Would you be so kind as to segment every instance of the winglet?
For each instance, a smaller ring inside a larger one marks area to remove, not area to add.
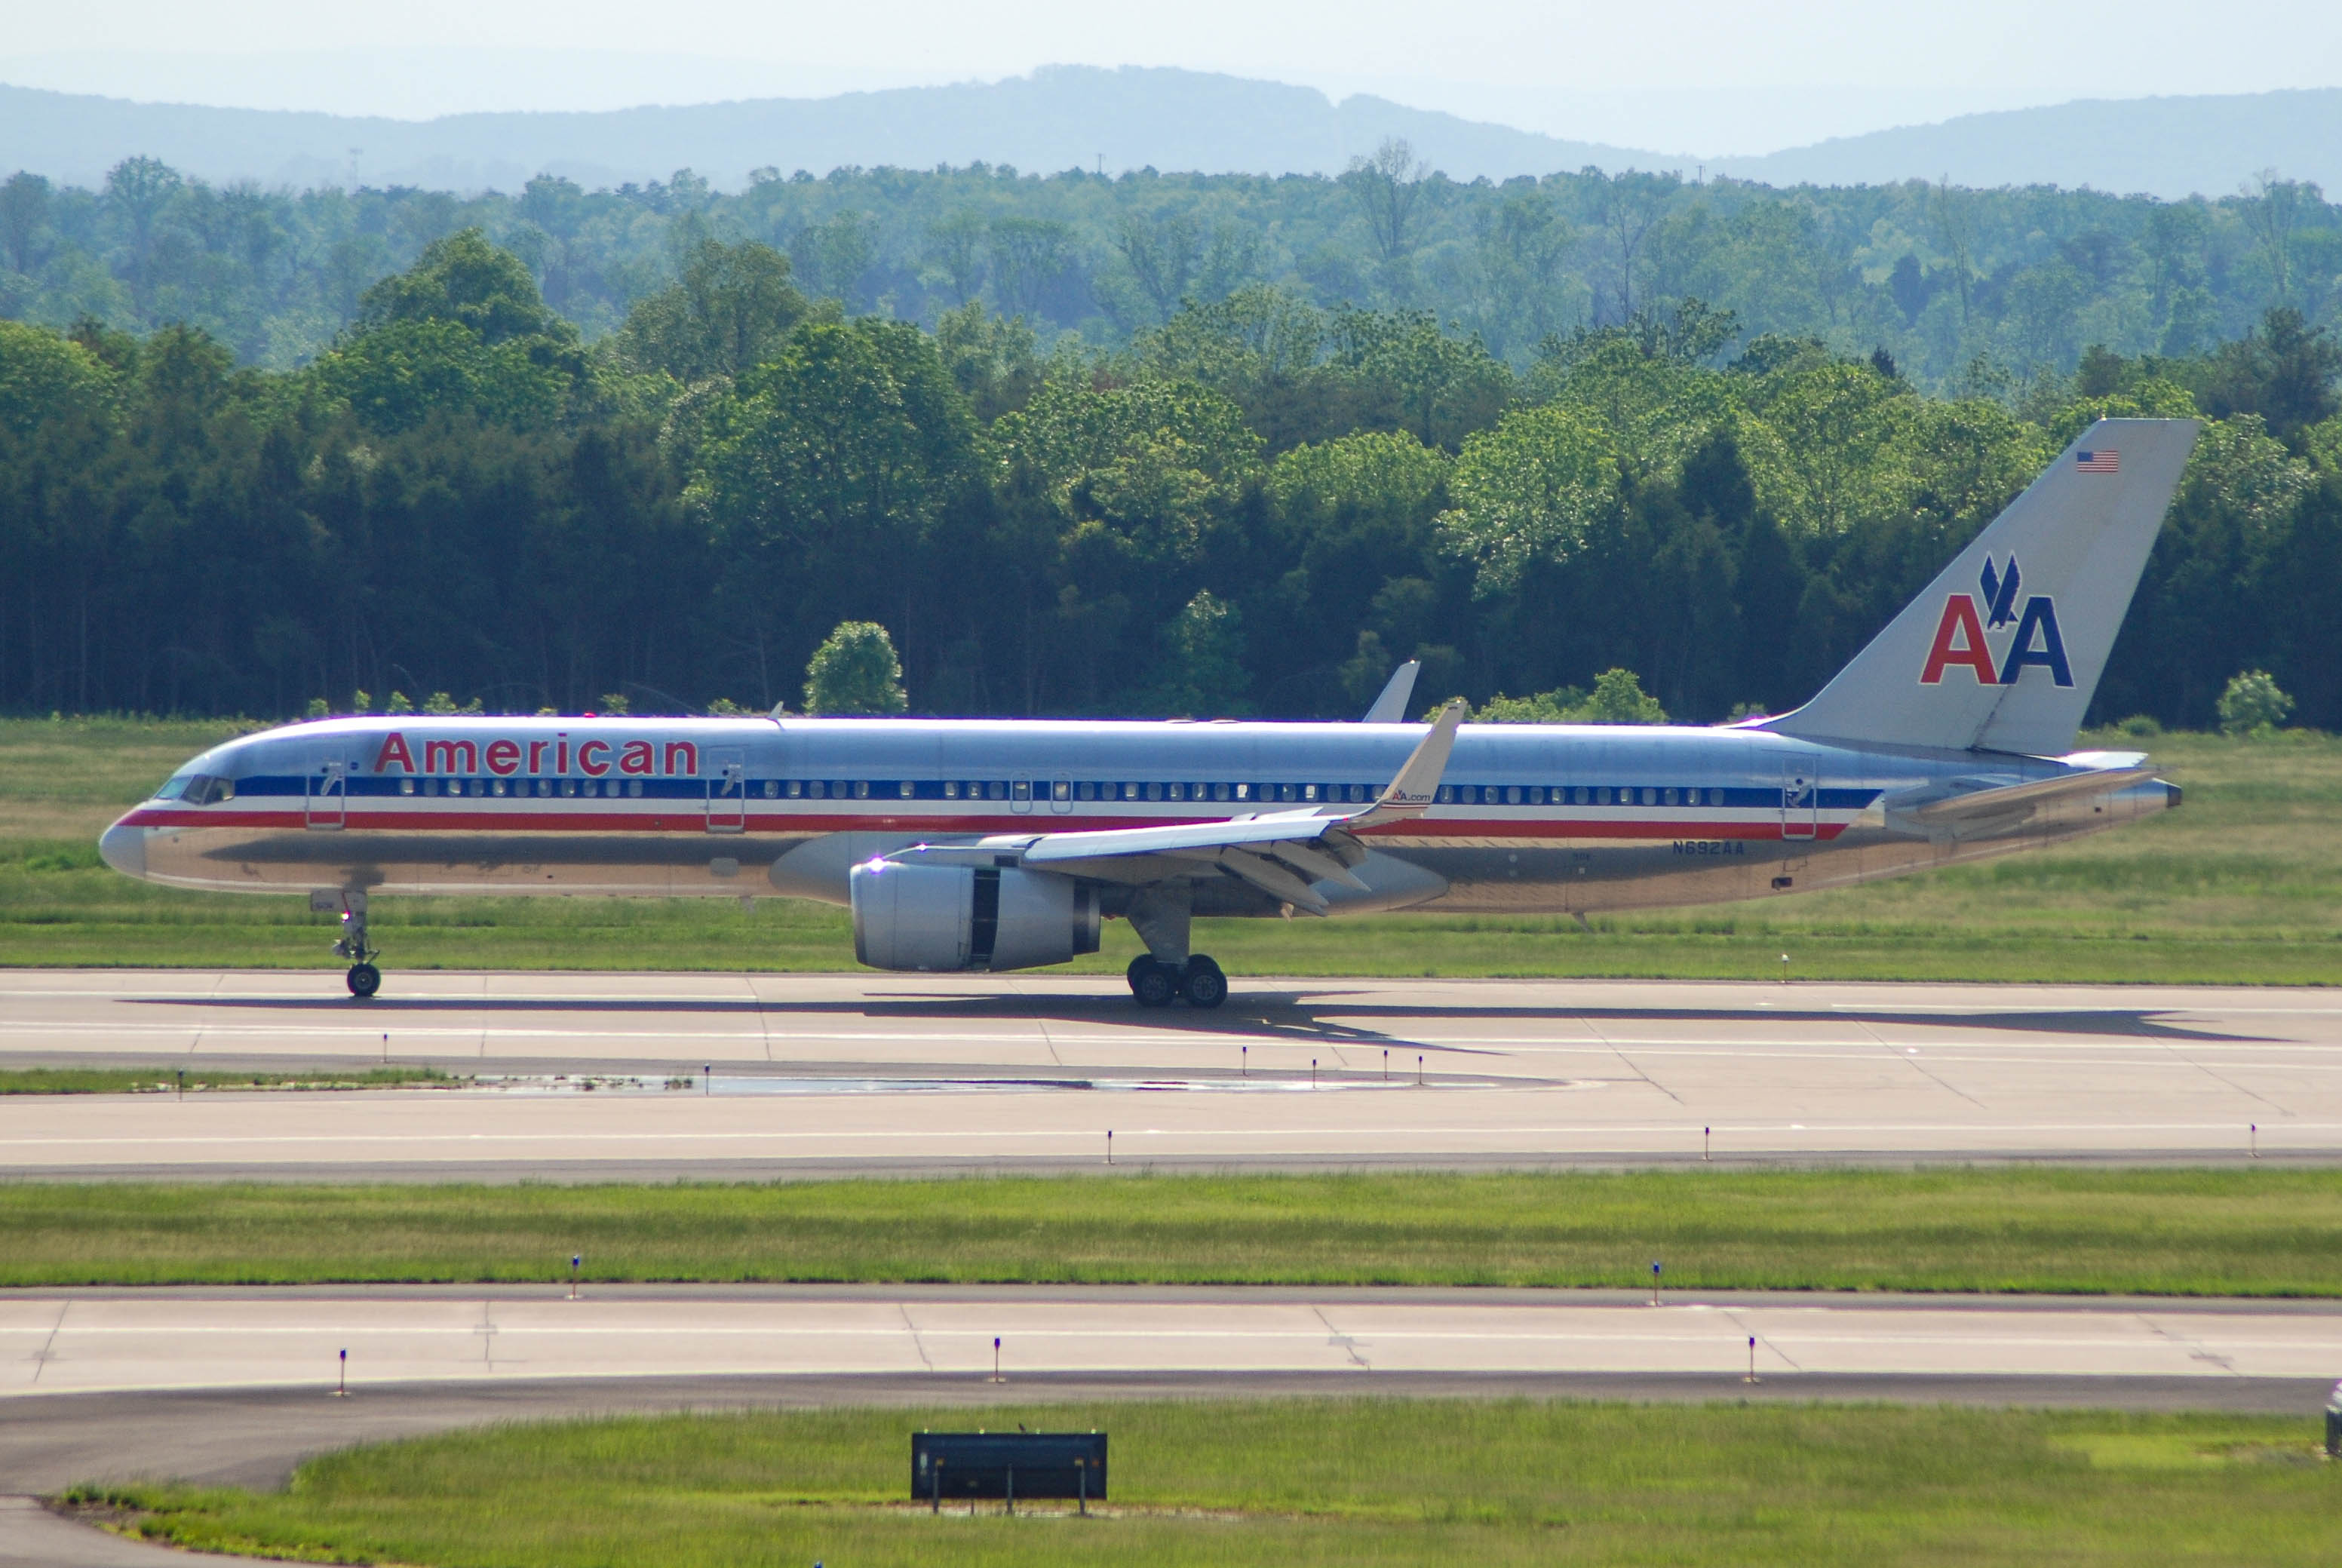
[[[1351,825],[1367,825],[1377,822],[1418,815],[1426,811],[1433,802],[1446,767],[1457,731],[1469,708],[1461,699],[1454,699],[1439,713],[1430,730],[1370,809],[1351,819]]]
[[[1366,713],[1361,722],[1370,724],[1390,724],[1405,722],[1407,705],[1421,667],[1421,660],[1409,659],[1395,670],[1383,690]]]

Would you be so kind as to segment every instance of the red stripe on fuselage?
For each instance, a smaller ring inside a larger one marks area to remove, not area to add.
[[[676,809],[663,812],[550,811],[536,809],[348,811],[337,819],[342,831],[697,834],[715,839],[745,836],[739,831],[708,832],[705,811],[685,802]],[[1746,821],[1475,818],[1430,816],[1350,830],[1366,838],[1777,840],[1784,836],[1781,824]],[[883,814],[854,815],[748,813],[745,835],[859,832],[966,834],[1048,834],[1205,824],[1227,820],[1220,817],[1146,819],[1063,815],[946,816]],[[153,828],[244,828],[306,830],[309,820],[303,811],[271,812],[143,806],[123,818],[123,825]],[[1835,838],[1848,824],[1823,821],[1815,824],[1814,837]]]

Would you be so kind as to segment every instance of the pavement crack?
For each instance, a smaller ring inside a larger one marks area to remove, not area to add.
[[[1726,1309],[1725,1314],[1742,1333],[1744,1337],[1754,1340],[1762,1350],[1776,1357],[1793,1372],[1801,1372],[1805,1370],[1798,1362],[1762,1332],[1751,1332],[1748,1325],[1736,1311]]]
[[[1329,1346],[1341,1350],[1355,1366],[1362,1370],[1372,1370],[1371,1363],[1359,1353],[1356,1339],[1340,1333],[1326,1315],[1322,1308],[1314,1306],[1310,1309],[1327,1332]]]
[[[60,1303],[58,1314],[42,1345],[33,1353],[31,1359],[35,1364],[32,1382],[37,1383],[46,1365],[55,1356],[54,1347],[72,1303],[69,1299]]]
[[[2205,1363],[2234,1375],[2238,1375],[2232,1358],[2214,1352],[2192,1336],[2174,1333],[2144,1313],[2133,1313],[2134,1319],[2156,1337],[2187,1351],[2190,1360]]]
[[[1679,1106],[1686,1104],[1682,1097],[1659,1083],[1636,1063],[1627,1056],[1624,1048],[1610,1040],[1586,1017],[1579,1015],[1578,1022],[1617,1059],[1634,1077],[1665,1095]]]
[[[495,1337],[499,1332],[493,1320],[493,1301],[485,1299],[482,1303],[482,1321],[474,1332],[481,1335],[484,1363],[488,1370],[493,1370],[495,1365],[493,1351]]]
[[[2269,1108],[2278,1116],[2290,1117],[2295,1114],[2281,1105],[2181,1051],[2177,1046],[2167,1044],[2166,1049],[2173,1057],[2189,1067],[2207,1075],[2228,1089]]]
[[[896,1309],[909,1335],[915,1350],[921,1361],[924,1370],[932,1373],[936,1368],[925,1347],[921,1334],[908,1312],[906,1303],[897,1303]]]

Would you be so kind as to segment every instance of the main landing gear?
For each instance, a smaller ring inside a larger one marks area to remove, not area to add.
[[[1184,965],[1169,965],[1144,953],[1132,961],[1126,974],[1133,994],[1142,1007],[1166,1007],[1176,998],[1184,998],[1191,1007],[1208,1010],[1223,1004],[1229,992],[1226,978],[1216,962],[1206,954],[1191,954]]]
[[[341,917],[343,934],[331,949],[336,955],[353,960],[345,979],[351,995],[362,1000],[373,997],[380,988],[382,974],[373,961],[380,953],[368,944],[365,908],[362,902],[353,902],[345,905]]]

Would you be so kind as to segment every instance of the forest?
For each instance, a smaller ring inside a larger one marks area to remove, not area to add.
[[[211,186],[148,156],[124,160],[97,189],[60,186],[28,170],[0,184],[0,317],[63,328],[86,316],[135,334],[178,323],[203,328],[245,365],[292,370],[327,348],[358,317],[365,291],[455,231],[474,227],[525,262],[547,305],[592,342],[615,330],[703,239],[761,242],[790,256],[796,287],[844,308],[926,325],[971,302],[1030,325],[1046,347],[1069,332],[1092,347],[1124,347],[1193,303],[1208,305],[1247,285],[1267,285],[1316,306],[1426,311],[1518,372],[1528,370],[1549,335],[1622,324],[1644,306],[1694,296],[1731,314],[1744,335],[1816,336],[1840,355],[1883,349],[1923,388],[1961,394],[2074,371],[2084,348],[2180,357],[2237,337],[2273,303],[2331,320],[2342,278],[2342,213],[2314,185],[2267,175],[2227,198],[2175,202],[2050,187],[1971,190],[1925,182],[1827,188],[1593,170],[1496,182],[1450,180],[1392,141],[1341,175],[1023,174],[1004,165],[756,172],[744,191],[720,192],[686,168],[666,180],[594,191],[544,175],[516,195],[414,188]]]
[[[728,198],[691,183],[591,195],[541,180],[515,203],[419,192],[220,192],[126,166],[104,192],[0,192],[12,322],[0,322],[0,709],[276,715],[431,696],[503,712],[797,706],[807,660],[840,622],[877,622],[894,636],[913,712],[1353,717],[1401,657],[1423,658],[1422,698],[1525,699],[1631,669],[1666,714],[1695,723],[1801,702],[2096,414],[2197,414],[2210,420],[2098,698],[2097,716],[2201,726],[2240,670],[2269,671],[2307,725],[2342,728],[2342,469],[2330,212],[2312,187],[2177,206],[2070,193],[1891,189],[1785,193],[1627,175],[1452,187],[1388,149],[1340,181],[1028,178],[988,169],[770,179]]]

